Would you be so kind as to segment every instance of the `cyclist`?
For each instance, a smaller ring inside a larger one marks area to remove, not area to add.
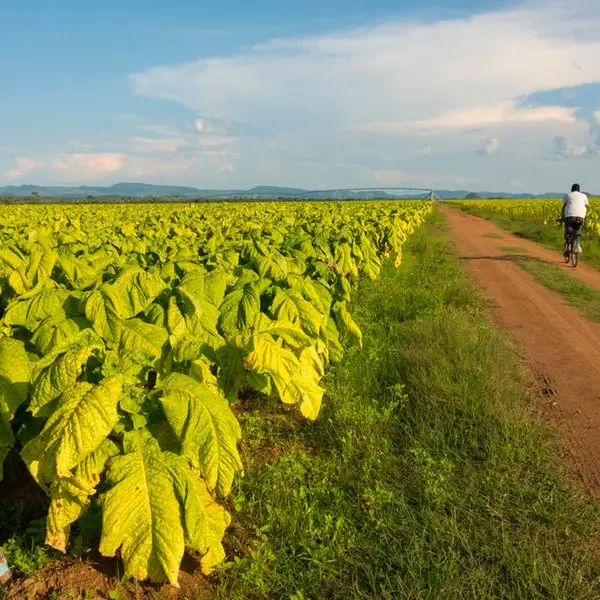
[[[565,231],[565,243],[569,234],[575,235],[575,252],[581,253],[580,238],[582,229],[585,219],[589,202],[587,195],[580,191],[580,185],[576,183],[571,186],[571,191],[563,196],[563,201],[561,221],[564,221]],[[569,255],[565,249],[565,257]]]

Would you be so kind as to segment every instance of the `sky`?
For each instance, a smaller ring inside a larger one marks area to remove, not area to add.
[[[596,0],[459,0],[422,3],[418,0],[271,0],[208,2],[200,0],[106,0],[94,3],[82,0],[0,0],[0,184],[99,185],[136,181],[222,189],[274,185],[322,189],[362,187],[417,187],[517,192],[563,191],[576,181],[586,190],[600,193],[600,2]]]

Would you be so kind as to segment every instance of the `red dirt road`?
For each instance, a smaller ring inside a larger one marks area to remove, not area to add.
[[[564,447],[575,474],[586,492],[600,500],[600,325],[586,321],[577,310],[568,305],[560,296],[537,283],[533,277],[518,266],[503,247],[518,247],[527,250],[529,255],[553,263],[566,270],[572,275],[600,290],[600,272],[580,263],[576,270],[565,265],[559,250],[554,252],[504,231],[484,219],[469,215],[442,205],[439,210],[446,218],[464,265],[494,306],[491,311],[493,321],[513,334],[536,381],[545,415],[560,430]]]

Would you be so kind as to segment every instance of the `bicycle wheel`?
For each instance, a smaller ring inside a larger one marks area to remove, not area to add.
[[[577,267],[579,253],[572,250],[571,251],[571,260],[573,268]]]
[[[563,255],[564,255],[565,263],[568,264],[570,259],[571,251],[571,246],[569,243],[565,243]]]

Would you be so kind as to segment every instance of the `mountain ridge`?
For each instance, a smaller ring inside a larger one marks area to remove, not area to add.
[[[302,196],[315,199],[334,198],[421,198],[427,195],[427,191],[419,192],[402,192],[394,193],[393,189],[375,188],[363,189],[355,188],[348,192],[339,190],[313,190],[295,187],[261,185],[246,189],[205,189],[187,186],[151,184],[140,182],[122,182],[106,186],[93,186],[89,185],[75,186],[10,185],[0,186],[0,196],[22,197],[35,196],[47,198],[90,198],[101,199],[102,197],[167,198],[212,198],[239,197],[272,198],[287,197],[292,198]],[[435,194],[442,199],[463,198],[470,196],[485,198],[553,198],[563,196],[562,192],[548,192],[540,194],[478,191],[464,190],[434,189]]]

